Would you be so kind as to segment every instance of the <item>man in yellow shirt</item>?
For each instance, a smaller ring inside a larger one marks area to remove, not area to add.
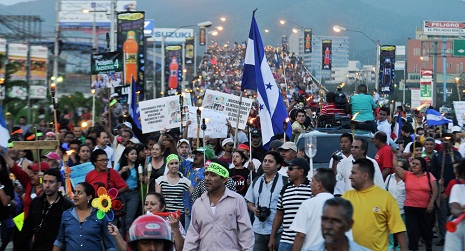
[[[354,241],[359,244],[372,250],[388,250],[388,232],[392,232],[398,241],[402,251],[407,250],[406,227],[402,220],[397,203],[390,193],[374,185],[374,167],[372,162],[366,158],[358,159],[354,162],[350,176],[351,184],[354,190],[350,190],[344,193],[342,197],[350,201],[354,208],[354,224],[352,229],[353,233]]]

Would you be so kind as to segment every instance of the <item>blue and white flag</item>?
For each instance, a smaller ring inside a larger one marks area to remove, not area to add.
[[[277,51],[275,51],[273,61],[273,63],[277,70],[278,69],[280,68],[280,60],[281,62],[279,55]]]
[[[136,80],[135,82],[133,77],[131,87],[131,93],[129,98],[130,106],[130,114],[137,128],[141,129],[141,126],[139,120],[140,112],[139,107],[137,103],[137,99],[138,95],[137,90],[137,85]]]
[[[2,110],[2,107],[0,103],[0,146],[4,148],[7,148],[8,141],[10,138],[10,134],[6,126]]]
[[[426,114],[427,124],[430,126],[442,125],[445,124],[452,123],[452,120],[447,118],[443,117],[441,113],[433,109],[428,109],[426,110]]]
[[[287,110],[279,89],[272,74],[271,70],[266,58],[264,48],[258,27],[253,14],[245,58],[244,68],[241,87],[241,91],[248,89],[257,90],[257,96],[259,108],[259,113],[262,137],[264,147],[268,150],[268,145],[274,135],[281,134],[284,132],[283,123],[288,116]],[[287,126],[286,134],[291,137],[292,129],[288,121]]]

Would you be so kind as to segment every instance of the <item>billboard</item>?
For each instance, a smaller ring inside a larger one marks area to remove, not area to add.
[[[122,50],[124,53],[124,81],[123,85],[131,85],[133,79],[138,86],[136,90],[140,90],[143,94],[144,79],[145,61],[144,29],[145,12],[126,12],[124,13],[118,13],[117,18],[117,50]]]
[[[110,18],[111,2],[110,0],[96,1],[75,1],[61,0],[61,7],[59,13],[59,21],[60,29],[73,28],[93,28],[94,13],[96,17],[96,25],[99,29],[104,28],[110,28]],[[116,12],[120,12],[130,10],[134,11],[136,8],[136,1],[128,1],[120,0],[116,2]],[[82,10],[90,10],[90,13],[83,13]]]
[[[465,22],[453,21],[434,21],[424,20],[423,23],[423,34],[425,35],[440,36],[461,36],[465,35]]]
[[[92,72],[91,81],[91,89],[101,89],[105,88],[118,87],[126,84],[122,82],[123,70],[123,54],[120,50],[115,52],[111,52],[99,54],[95,54],[91,55],[91,74]]]
[[[31,46],[30,57],[30,62],[31,66],[30,77],[31,80],[47,80],[47,70],[46,70],[48,55],[48,48],[45,46]]]
[[[14,67],[15,71],[10,75],[10,80],[26,80],[26,72],[28,47],[27,44],[11,43],[9,44],[8,45],[8,59],[10,64],[15,66]]]
[[[5,76],[5,64],[6,48],[6,39],[2,38],[0,38],[0,78],[4,78]]]
[[[433,70],[431,69],[421,69],[420,72],[420,101],[421,105],[425,104],[430,105],[433,103]]]
[[[312,51],[312,29],[308,28],[307,28],[305,29],[304,30],[304,53],[311,53]]]
[[[332,66],[331,62],[332,60],[332,40],[322,40],[322,70],[331,70]]]
[[[186,29],[166,28],[155,28],[154,31],[154,37],[155,41],[159,42],[163,41],[162,40],[163,35],[165,38],[165,42],[182,42],[186,40],[186,39],[190,37],[194,37],[194,30],[192,29]]]
[[[378,85],[380,89],[379,92],[385,94],[392,94],[394,91],[394,86],[395,64],[395,56],[396,46],[390,45],[384,45],[380,47],[380,60],[379,64],[380,64]]]

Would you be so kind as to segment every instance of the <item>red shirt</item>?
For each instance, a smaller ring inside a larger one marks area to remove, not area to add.
[[[418,177],[411,172],[407,171],[404,174],[405,187],[406,195],[405,206],[421,208],[427,208],[431,197],[430,194],[431,189],[428,183],[428,179],[427,174],[430,175],[430,181],[436,181],[435,177],[430,173],[424,173],[422,176]]]
[[[382,171],[387,168],[391,169],[390,173],[393,173],[394,171],[392,161],[393,153],[392,153],[389,145],[387,144],[384,145],[384,146],[379,149],[375,157],[375,159],[377,162],[381,170]]]
[[[457,179],[454,179],[450,181],[449,182],[446,189],[445,188],[445,193],[449,198],[451,191],[452,188],[455,184],[465,184],[465,182],[461,180],[459,180],[458,179],[459,183],[457,183]]]
[[[24,218],[26,218],[28,214],[29,208],[32,200],[31,195],[33,187],[31,183],[31,179],[27,173],[26,171],[22,170],[16,162],[15,162],[13,167],[10,168],[10,172],[14,174],[17,180],[21,183],[24,188],[25,186],[25,191],[23,199],[24,211]],[[35,191],[37,197],[41,194],[42,190],[42,189],[39,191]]]
[[[326,105],[321,107],[320,115],[333,115],[335,114],[346,115],[343,109],[337,108],[334,103],[329,103]]]
[[[90,184],[95,187],[95,191],[97,194],[97,189],[102,186],[108,189],[110,188],[114,188],[118,190],[128,186],[127,185],[125,181],[124,181],[118,172],[113,169],[108,169],[110,173],[110,184],[108,184],[108,172],[97,172],[95,169],[86,174],[85,182]]]

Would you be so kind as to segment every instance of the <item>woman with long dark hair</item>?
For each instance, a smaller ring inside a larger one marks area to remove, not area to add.
[[[72,164],[74,165],[78,165],[90,162],[91,150],[91,148],[86,144],[80,144],[77,150],[76,159],[76,163]]]
[[[128,185],[129,189],[120,195],[124,208],[126,212],[121,219],[122,229],[122,233],[125,235],[135,218],[138,210],[140,201],[139,196],[139,185],[138,168],[139,164],[137,152],[135,148],[128,146],[124,150],[119,161],[116,165],[114,169],[118,172]]]
[[[155,180],[160,177],[166,174],[165,168],[166,164],[164,154],[165,150],[165,146],[161,143],[157,142],[152,147],[147,168],[150,170],[149,185],[149,192],[154,192],[155,190]]]
[[[107,226],[109,223],[107,217],[103,217],[100,221],[97,217],[97,209],[92,207],[91,204],[95,196],[95,190],[93,186],[85,182],[80,182],[76,187],[74,194],[74,207],[63,212],[59,232],[56,240],[54,243],[53,251],[65,250],[115,250],[115,247],[108,232]]]
[[[438,191],[435,177],[430,173],[426,171],[427,167],[427,163],[425,159],[418,157],[412,159],[410,171],[406,171],[398,165],[397,154],[394,154],[393,161],[396,175],[405,182],[405,188],[406,198],[404,204],[404,211],[408,237],[409,241],[409,250],[418,250],[418,246],[420,235],[425,242],[426,250],[432,250],[432,244],[433,234],[432,229],[434,222],[434,207],[435,201]]]

